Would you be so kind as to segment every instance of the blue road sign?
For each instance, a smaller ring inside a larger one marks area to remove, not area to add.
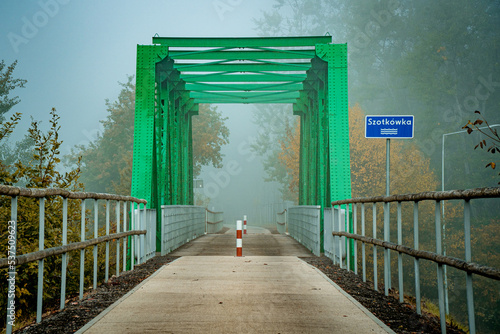
[[[414,115],[406,115],[390,116],[386,115],[382,116],[378,115],[367,115],[365,119],[365,138],[397,138],[401,139],[408,138],[413,138],[414,134]]]

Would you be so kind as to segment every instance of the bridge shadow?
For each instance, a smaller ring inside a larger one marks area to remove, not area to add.
[[[308,249],[289,236],[278,234],[270,228],[250,226],[246,228],[248,233],[243,235],[243,256],[286,256],[309,257],[315,256]],[[180,247],[171,253],[172,256],[235,256],[236,252],[236,230],[232,227],[226,226],[223,230],[223,234],[208,234],[194,240]]]

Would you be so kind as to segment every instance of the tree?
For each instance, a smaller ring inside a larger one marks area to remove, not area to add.
[[[399,109],[416,116],[415,140],[424,154],[431,157],[431,165],[436,169],[440,167],[440,146],[442,133],[453,131],[464,123],[467,111],[481,108],[492,122],[499,120],[500,95],[494,93],[499,87],[500,68],[497,61],[500,44],[500,36],[495,33],[500,21],[500,1],[494,0],[439,2],[427,0],[423,1],[377,1],[367,2],[363,0],[344,1],[336,0],[276,0],[274,8],[255,20],[257,32],[262,35],[323,35],[330,31],[335,43],[348,43],[349,61],[349,99],[374,114],[396,113]]]
[[[221,151],[222,146],[229,143],[229,129],[224,125],[228,117],[223,118],[221,113],[217,111],[217,107],[213,107],[208,104],[199,104],[199,115],[193,117],[193,173],[195,178],[200,174],[202,166],[206,166],[211,165],[217,168],[222,168],[222,163],[223,155]]]
[[[9,94],[16,88],[22,88],[27,81],[23,79],[17,79],[13,78],[13,74],[17,61],[13,62],[10,66],[6,67],[5,63],[2,59],[0,62],[0,183],[10,185],[15,181],[12,178],[11,171],[9,171],[9,163],[14,152],[9,146],[5,141],[18,123],[21,118],[21,113],[17,113],[13,114],[8,122],[4,122],[5,120],[4,114],[8,112],[12,107],[20,102],[18,97],[9,98]]]
[[[60,153],[59,149],[62,142],[59,138],[59,117],[54,109],[51,110],[50,130],[43,132],[40,127],[40,122],[32,121],[31,126],[28,131],[28,137],[33,141],[32,158],[27,164],[20,160],[2,170],[2,184],[22,184],[30,188],[63,188],[72,191],[82,191],[82,185],[78,179],[80,171],[78,162],[75,169],[62,173],[58,171],[60,160]],[[38,214],[38,199],[22,197],[18,198],[17,220],[17,255],[30,253],[38,250],[39,219]],[[37,282],[38,267],[36,262],[31,262],[19,268],[16,279],[16,297],[20,307],[16,307],[16,319],[27,319],[36,308]],[[61,246],[62,220],[62,199],[58,197],[50,197],[45,200],[45,248]],[[61,257],[50,257],[45,260],[45,269],[50,275],[45,274],[44,287],[44,305],[52,305],[57,301],[60,281]],[[68,204],[68,242],[79,241],[80,201],[70,200]],[[77,278],[79,264],[75,261],[71,261],[72,253],[69,257],[68,280],[68,293],[73,293],[77,291]],[[0,196],[0,219],[5,222],[10,220],[10,198],[6,196]],[[7,300],[5,293],[0,300],[0,311],[5,313]],[[0,254],[5,258],[7,242],[0,242]],[[0,240],[5,241],[8,233],[7,229],[1,229],[0,234]],[[1,280],[0,285],[1,291],[6,291],[7,287],[6,280]],[[5,319],[1,319],[0,324],[5,324]],[[89,275],[87,282],[91,279]]]
[[[82,174],[81,179],[88,191],[124,194],[130,194],[131,188],[135,104],[135,85],[133,81],[134,76],[128,76],[127,83],[120,83],[122,89],[116,101],[112,102],[105,100],[108,114],[106,119],[102,121],[104,131],[97,139],[86,146],[82,145],[76,146],[66,158],[66,164],[71,166],[78,157],[82,155]],[[222,158],[221,147],[228,143],[229,129],[224,125],[225,119],[213,106],[201,104],[198,116],[193,116],[193,164],[195,177],[199,174],[202,165],[211,164],[215,167],[221,167]]]
[[[16,113],[11,117],[9,122],[0,122],[0,146],[2,149],[0,155],[0,184],[11,185],[15,182],[15,180],[12,175],[12,171],[9,169],[10,164],[5,162],[7,159],[7,154],[11,151],[7,146],[5,141],[12,132],[15,127],[18,123],[21,118],[21,113]]]
[[[23,79],[17,79],[13,78],[13,73],[15,68],[17,64],[17,61],[15,61],[10,65],[6,67],[4,60],[0,61],[0,122],[3,122],[4,118],[4,114],[8,112],[11,108],[20,102],[18,96],[10,98],[9,97],[10,92],[16,88],[23,88],[27,81]]]
[[[479,146],[482,149],[487,149],[487,152],[492,153],[490,154],[500,153],[500,137],[498,134],[497,130],[492,128],[481,114],[481,112],[476,110],[475,113],[480,115],[481,118],[476,119],[474,122],[469,121],[462,129],[467,129],[468,135],[475,131],[480,133],[485,136],[492,143],[488,146],[486,139],[482,139],[475,147],[476,150]],[[490,162],[485,166],[486,168],[490,167],[494,170],[496,167],[496,162]],[[485,127],[480,127],[477,125],[483,125],[481,124],[485,123]],[[500,182],[497,183],[500,184]]]
[[[282,143],[287,143],[291,133],[287,133],[287,129],[291,131],[290,124],[295,124],[296,117],[293,116],[289,106],[278,104],[269,104],[265,105],[259,105],[253,113],[254,120],[253,121],[259,129],[256,135],[255,141],[251,145],[251,150],[257,155],[262,157],[264,169],[267,175],[265,182],[277,182],[280,186],[280,191],[284,200],[289,200],[297,203],[298,195],[289,191],[289,186],[291,182],[289,174],[292,170],[287,170],[286,164],[282,161],[285,157],[279,157],[283,150]]]
[[[278,161],[283,166],[286,171],[287,190],[284,194],[283,199],[292,201],[296,204],[298,204],[299,178],[300,141],[300,123],[298,119],[291,125],[287,122],[285,125],[285,137],[279,140],[280,147],[281,151],[278,155]]]

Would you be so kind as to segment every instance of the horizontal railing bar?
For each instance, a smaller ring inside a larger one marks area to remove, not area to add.
[[[217,224],[222,222],[225,220],[219,220],[221,221],[213,222],[207,221],[208,224]]]
[[[439,191],[415,193],[416,194],[409,194],[386,196],[366,197],[341,200],[332,202],[332,205],[338,205],[354,203],[365,203],[388,202],[418,201],[429,200],[458,200],[462,199],[464,200],[471,199],[500,197],[500,187],[494,187],[490,188],[479,188],[463,190]]]
[[[72,192],[64,189],[58,188],[42,189],[44,188],[26,188],[3,185],[0,185],[0,195],[4,195],[12,197],[17,196],[39,198],[51,196],[59,196],[71,199],[103,199],[121,201],[126,201],[138,203],[147,204],[146,200],[133,197],[104,193],[82,192]]]
[[[214,212],[208,209],[205,210],[209,213],[216,214],[223,214],[223,212]]]
[[[437,254],[429,251],[417,250],[401,245],[394,244],[394,243],[346,232],[339,232],[333,231],[332,236],[342,236],[385,248],[407,254],[415,258],[420,258],[432,261],[436,263],[453,267],[460,270],[497,280],[500,280],[500,270],[491,267],[480,265],[475,263],[467,262],[463,260],[447,256]]]
[[[79,250],[108,241],[115,239],[119,239],[133,235],[137,235],[146,234],[147,230],[136,230],[132,231],[117,233],[88,240],[85,241],[72,243],[67,245],[50,248],[26,254],[21,255],[16,257],[15,262],[15,266],[20,265],[39,260],[52,256],[60,255],[66,253],[70,251]],[[0,269],[13,265],[7,258],[0,258]]]

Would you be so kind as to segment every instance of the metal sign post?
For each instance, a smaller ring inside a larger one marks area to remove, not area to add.
[[[406,139],[413,138],[414,132],[414,115],[408,115],[390,116],[386,115],[382,116],[367,115],[365,119],[365,138],[386,138],[386,196],[390,196],[390,138]],[[389,249],[385,249],[384,254],[384,275],[385,295],[388,296],[391,283],[390,253]],[[390,242],[390,207],[389,203],[384,203],[384,241]]]

